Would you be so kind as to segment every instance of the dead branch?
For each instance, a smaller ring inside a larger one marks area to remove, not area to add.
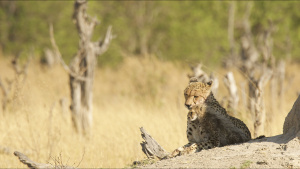
[[[249,95],[251,99],[252,107],[252,113],[254,113],[255,120],[254,123],[254,137],[257,137],[263,133],[264,133],[264,126],[266,115],[266,113],[264,101],[264,88],[267,83],[270,79],[272,75],[273,71],[271,69],[267,68],[265,68],[263,72],[263,73],[258,80],[257,80],[252,77],[251,80],[252,83],[249,83]]]
[[[96,55],[101,55],[106,52],[112,39],[113,39],[112,30],[112,26],[109,26],[107,31],[106,34],[104,41],[100,41],[100,40],[94,43],[96,50]]]
[[[70,166],[66,166],[62,164],[61,165],[59,161],[58,163],[60,164],[56,165],[58,164],[53,165],[49,164],[38,163],[34,161],[33,161],[27,157],[27,156],[20,152],[16,151],[15,150],[14,155],[17,156],[19,158],[20,162],[28,166],[28,168],[33,169],[38,169],[51,168],[70,169],[75,169],[75,168]]]
[[[20,161],[21,162],[26,165],[31,169],[35,169],[50,168],[55,168],[49,164],[43,164],[35,162],[30,159],[25,155],[17,151],[16,152],[15,150],[14,155],[18,157]]]
[[[53,48],[55,54],[58,58],[61,64],[66,71],[72,76],[78,80],[84,81],[87,79],[81,75],[74,72],[70,69],[64,61],[61,54],[59,49],[56,43],[54,36],[53,30],[53,26],[51,23],[49,26],[49,31],[51,44]]]
[[[92,42],[92,37],[95,26],[100,23],[96,17],[90,17],[87,13],[87,0],[75,0],[74,7],[73,20],[78,32],[79,36],[79,44],[77,53],[71,61],[68,67],[64,62],[57,46],[55,42],[53,32],[53,28],[50,24],[50,38],[52,45],[56,52],[59,57],[62,64],[65,69],[69,74],[69,82],[71,93],[71,104],[70,108],[72,113],[72,120],[74,127],[78,133],[83,134],[89,134],[90,129],[92,125],[93,117],[92,110],[93,112],[93,96],[92,91],[94,80],[95,68],[96,70],[97,57],[107,51],[109,45],[113,37],[112,34],[112,28],[113,27],[109,26],[105,37],[103,41]]]
[[[148,158],[152,158],[156,157],[160,159],[164,159],[165,158],[170,154],[160,146],[151,136],[142,126],[140,129],[142,138],[146,141],[144,141],[141,143],[140,144],[142,148],[142,150],[146,155]]]

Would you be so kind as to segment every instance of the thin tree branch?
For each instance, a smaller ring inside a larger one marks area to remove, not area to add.
[[[99,41],[95,43],[95,45],[97,48],[96,53],[98,57],[100,55],[107,51],[108,48],[111,40],[114,38],[112,34],[112,26],[109,26],[107,31],[106,34],[104,41]]]
[[[58,47],[55,40],[53,30],[53,26],[51,23],[49,27],[50,39],[51,43],[54,50],[54,52],[57,56],[59,58],[60,62],[65,70],[73,77],[77,79],[77,80],[86,81],[86,78],[72,71],[71,70],[66,64],[63,59]]]

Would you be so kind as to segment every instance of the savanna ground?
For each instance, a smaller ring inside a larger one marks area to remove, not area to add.
[[[133,161],[145,159],[139,144],[142,140],[140,134],[139,127],[143,126],[166,150],[170,151],[188,142],[185,135],[186,125],[186,110],[184,106],[183,90],[188,83],[187,73],[191,73],[188,66],[182,63],[173,63],[160,61],[154,57],[139,59],[135,57],[126,57],[123,63],[114,68],[101,68],[96,71],[94,87],[94,109],[93,113],[94,117],[92,133],[87,139],[74,133],[69,110],[63,113],[58,100],[64,97],[68,99],[67,103],[70,103],[69,95],[68,76],[64,69],[59,64],[52,68],[42,66],[36,61],[32,61],[28,71],[28,76],[24,85],[18,84],[13,85],[12,101],[4,112],[0,108],[0,134],[0,147],[9,147],[12,151],[17,150],[27,155],[35,161],[55,164],[54,160],[59,158],[65,164],[72,166],[78,166],[82,168],[117,167],[128,167]],[[286,72],[285,91],[283,109],[271,111],[271,97],[269,87],[266,87],[265,100],[267,108],[267,120],[265,130],[265,135],[270,136],[282,133],[284,119],[297,97],[297,93],[300,89],[298,72],[300,72],[299,63],[288,63]],[[225,88],[222,80],[228,69],[203,67],[208,73],[212,72],[219,78],[220,86],[217,99],[222,100],[224,96],[228,96],[228,92]],[[13,154],[0,153],[0,168],[9,168],[24,167]],[[15,77],[14,73],[10,66],[10,60],[0,57],[0,77],[3,79],[7,78],[11,79]],[[251,116],[240,103],[238,117],[242,119],[253,133],[253,122]],[[245,80],[236,68],[232,68],[238,85]]]

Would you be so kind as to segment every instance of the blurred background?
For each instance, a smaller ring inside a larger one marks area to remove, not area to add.
[[[192,67],[202,62],[201,69],[218,80],[219,86],[216,97],[225,108],[228,103],[230,95],[223,81],[227,72],[231,71],[234,75],[240,99],[235,116],[243,120],[253,133],[253,124],[255,120],[245,102],[250,96],[246,91],[249,78],[241,68],[243,52],[243,43],[242,39],[249,29],[259,57],[256,62],[265,64],[276,72],[279,63],[284,63],[284,77],[276,81],[277,87],[275,91],[270,82],[266,82],[263,94],[266,114],[264,134],[268,136],[282,133],[282,127],[285,117],[291,108],[300,91],[299,63],[300,59],[300,2],[290,1],[285,2],[257,1],[253,2],[189,1],[89,1],[87,12],[91,17],[96,16],[102,22],[95,28],[92,40],[103,39],[110,24],[115,36],[106,52],[98,57],[97,67],[93,91],[94,95],[93,106],[93,121],[92,134],[88,137],[75,133],[71,120],[69,79],[68,74],[53,55],[49,32],[49,24],[53,24],[55,38],[63,58],[67,64],[77,52],[79,37],[72,18],[74,7],[74,1],[0,1],[0,80],[2,91],[0,95],[1,102],[0,117],[0,168],[25,167],[11,154],[16,150],[24,153],[36,161],[54,164],[61,163],[77,167],[128,167],[136,160],[140,160],[145,157],[139,144],[142,140],[139,127],[143,126],[166,150],[171,151],[187,142],[185,131],[187,110],[184,106],[183,92],[189,81],[188,75],[194,73]],[[270,57],[265,57],[265,49]],[[270,81],[276,77],[274,72]]]

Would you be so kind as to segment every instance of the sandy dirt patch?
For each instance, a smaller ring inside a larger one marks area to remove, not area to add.
[[[253,140],[243,144],[226,146],[224,147],[219,147],[208,150],[204,150],[200,152],[184,156],[180,156],[172,159],[162,160],[150,165],[144,166],[146,168],[300,168],[300,141],[297,137],[289,141],[280,139],[279,136],[274,136],[276,137],[265,138],[258,140]]]

